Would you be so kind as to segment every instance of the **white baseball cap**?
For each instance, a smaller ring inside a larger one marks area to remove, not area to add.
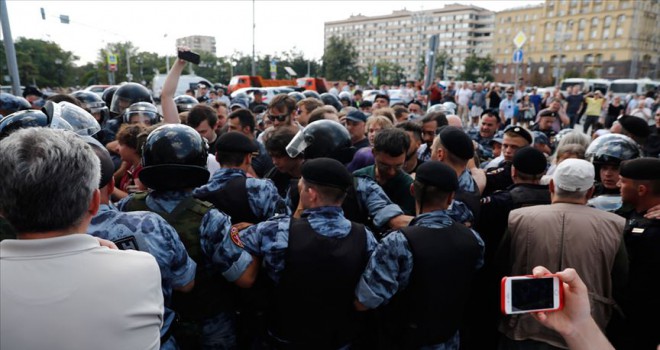
[[[588,190],[594,185],[595,171],[593,164],[581,159],[574,159],[570,158],[563,161],[558,165],[553,175],[553,181],[555,185],[563,190],[571,192],[579,192]]]

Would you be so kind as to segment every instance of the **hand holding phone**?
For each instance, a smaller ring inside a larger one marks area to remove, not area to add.
[[[501,309],[504,314],[516,314],[545,311],[553,311],[560,310],[563,306],[563,291],[562,284],[558,276],[554,275],[547,275],[542,277],[526,276],[503,277],[501,284]]]
[[[200,55],[191,51],[185,51],[179,50],[178,53],[178,58],[192,63],[196,65],[200,63]]]

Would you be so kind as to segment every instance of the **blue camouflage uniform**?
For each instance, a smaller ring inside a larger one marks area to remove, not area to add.
[[[188,255],[184,246],[173,227],[158,215],[150,212],[120,212],[113,205],[101,204],[98,212],[92,219],[88,229],[90,235],[115,242],[120,249],[132,249],[147,252],[154,256],[159,266],[161,274],[161,281],[165,307],[163,325],[161,329],[161,337],[163,337],[169,329],[175,317],[175,313],[169,308],[173,289],[185,286],[194,280],[196,268],[196,264]],[[161,345],[161,349],[177,349],[175,339],[171,337]]]
[[[222,189],[228,181],[237,177],[247,177],[245,186],[247,191],[247,196],[249,205],[252,212],[260,221],[264,221],[277,214],[289,214],[286,204],[279,194],[277,189],[271,180],[265,179],[249,178],[243,170],[234,168],[221,168],[216,171],[210,179],[209,183],[198,188],[193,191],[193,196],[204,195]]]
[[[228,281],[235,281],[240,277],[252,261],[251,255],[263,257],[262,265],[272,281],[278,283],[285,266],[286,251],[288,246],[289,230],[291,217],[284,215],[274,217],[267,221],[249,227],[238,234],[244,249],[239,248],[229,236],[220,241],[215,237],[209,237],[202,248],[208,256],[212,256],[214,261],[225,264],[230,260],[233,265],[222,274]],[[322,235],[333,238],[343,238],[351,231],[351,222],[345,218],[341,207],[320,207],[304,210],[302,216],[307,219],[312,229]],[[366,246],[369,254],[373,252],[377,245],[375,238],[369,229],[365,227],[367,234],[367,242]]]
[[[204,320],[202,326],[202,338],[204,342],[203,349],[223,349],[235,347],[236,341],[234,316],[232,312],[222,312],[216,316]],[[231,222],[229,217],[216,209],[212,209],[207,212],[202,219],[199,230],[201,243],[204,247],[204,239],[211,237],[218,239],[229,235],[231,228]],[[181,201],[192,196],[192,192],[184,191],[152,191],[146,198],[146,204],[151,210],[171,213]],[[226,271],[230,266],[223,266],[220,261],[214,261],[211,265],[210,261],[201,262],[208,268],[212,268],[219,271]],[[130,199],[132,195],[121,200],[118,204],[118,209],[123,210]]]
[[[374,309],[389,302],[397,292],[404,290],[409,284],[413,268],[413,256],[407,240],[401,230],[392,232],[383,239],[371,257],[356,289],[356,296],[358,301],[369,309]],[[411,222],[410,226],[420,226],[430,228],[444,228],[452,225],[453,221],[446,211],[434,211],[419,215]],[[424,349],[458,349],[459,345],[458,331],[449,341],[431,346]],[[481,257],[478,262],[476,268],[480,268],[483,264],[484,245],[483,241],[475,231],[471,230],[481,247]]]
[[[463,191],[470,192],[474,191],[476,187],[477,186],[475,181],[471,175],[471,172],[467,169],[465,169],[458,178],[458,184],[459,188],[463,190]]]
[[[478,153],[481,159],[492,159],[493,157],[491,140],[492,141],[494,137],[486,138],[481,136],[478,128],[471,128],[467,133],[470,138],[475,141],[478,145]]]

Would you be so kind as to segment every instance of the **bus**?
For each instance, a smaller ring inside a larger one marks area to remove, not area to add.
[[[649,91],[655,90],[660,84],[660,82],[651,80],[647,78],[642,79],[619,79],[612,81],[610,86],[610,90],[615,96],[619,96],[623,97],[629,94],[644,94]]]
[[[567,78],[569,79],[564,79],[561,83],[560,89],[563,94],[566,95],[568,87],[574,86],[576,85],[580,86],[580,90],[584,92],[593,92],[597,90],[600,91],[605,95],[610,87],[610,81],[605,79],[596,79],[574,78]]]

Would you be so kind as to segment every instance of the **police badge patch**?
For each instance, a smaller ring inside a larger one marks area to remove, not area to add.
[[[230,232],[230,237],[233,243],[237,246],[241,248],[244,248],[244,245],[240,239],[240,235],[239,234],[240,230],[235,226],[232,226]]]

